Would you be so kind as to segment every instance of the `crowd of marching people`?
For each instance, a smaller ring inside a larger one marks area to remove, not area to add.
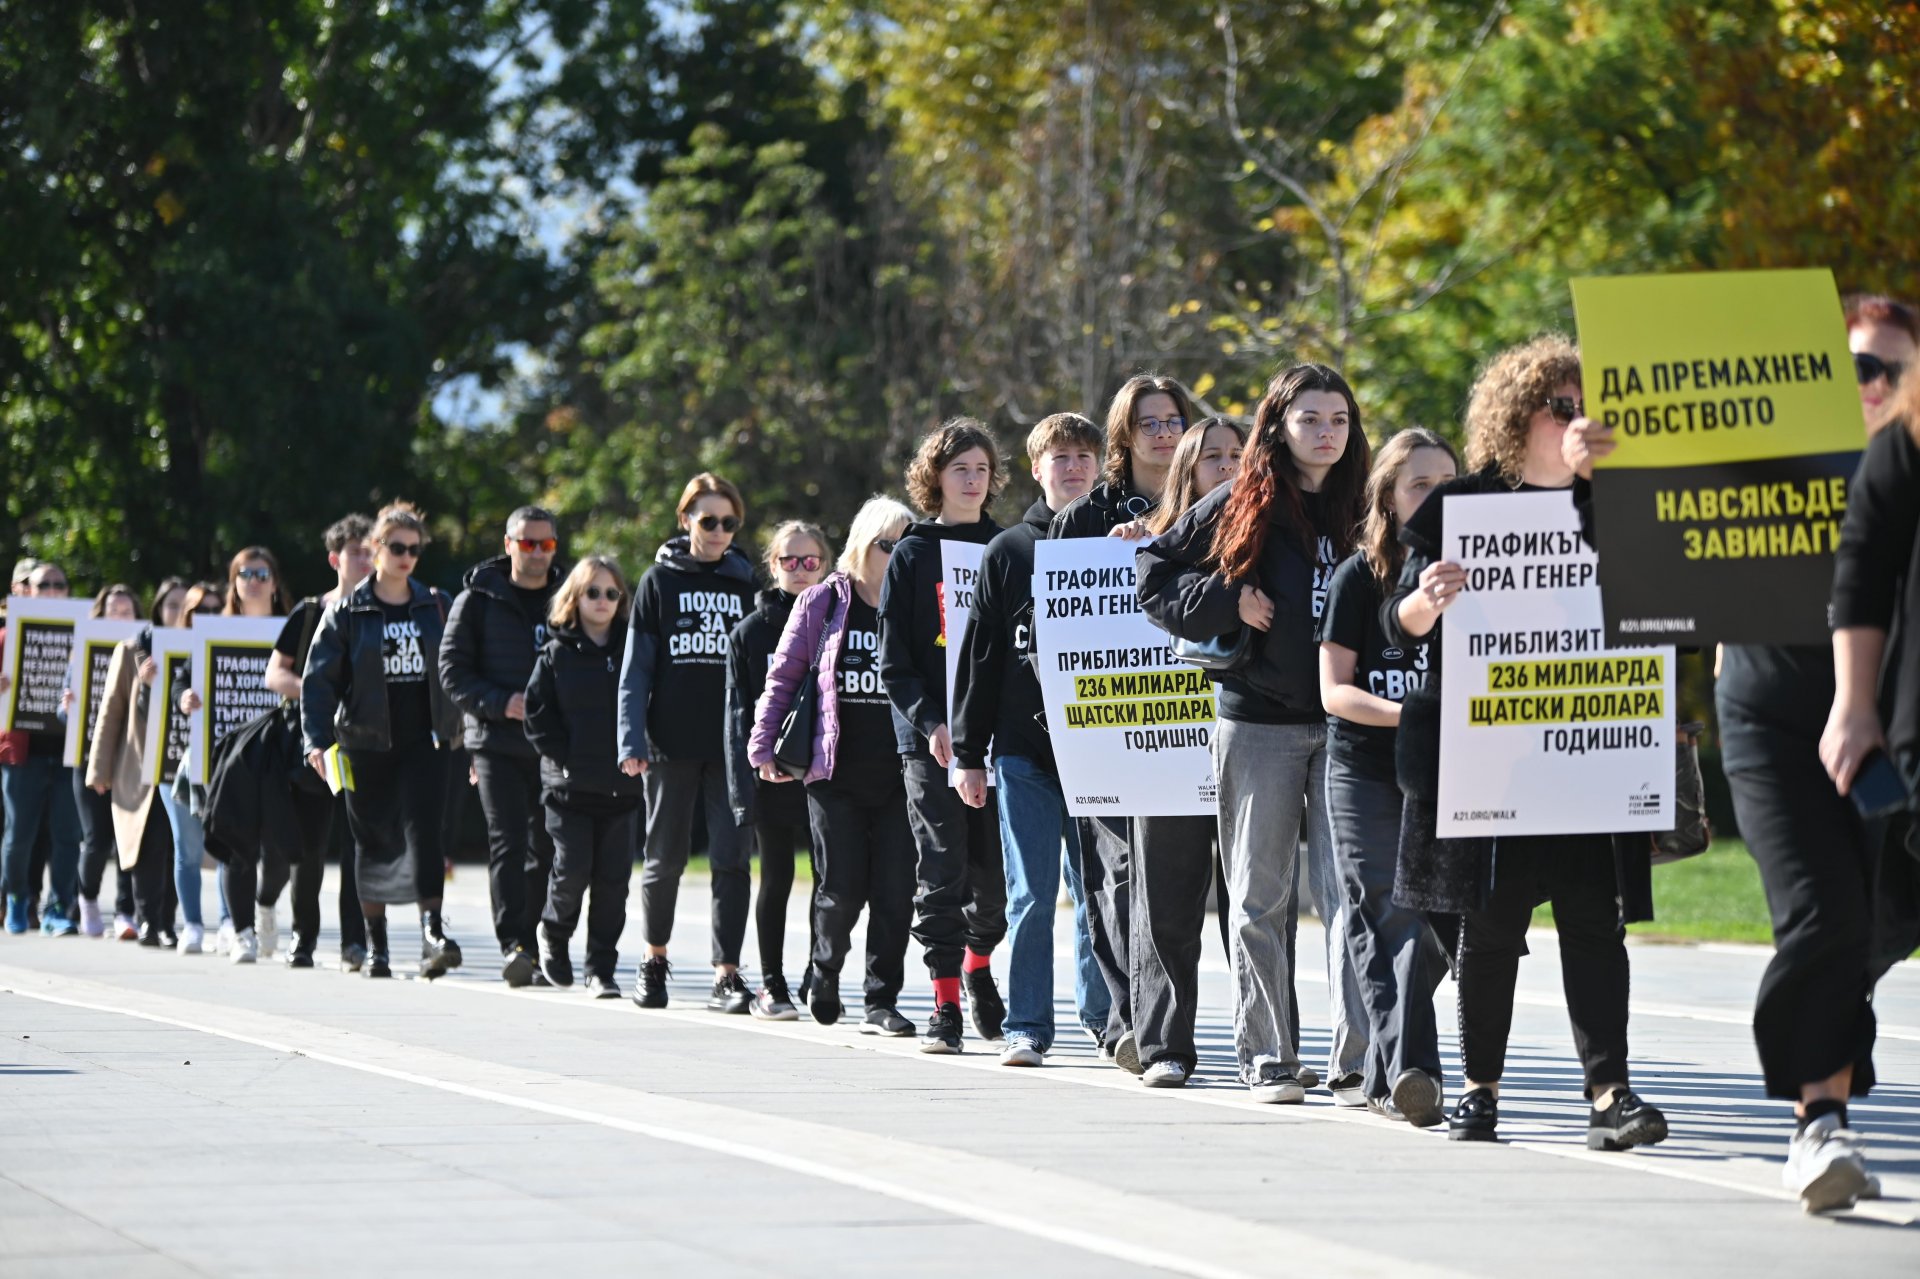
[[[1549,335],[1488,360],[1466,405],[1464,453],[1420,427],[1368,435],[1359,397],[1338,370],[1310,363],[1281,370],[1247,422],[1202,416],[1181,382],[1143,374],[1122,385],[1101,421],[1059,412],[1031,427],[1023,453],[1041,495],[1025,512],[995,512],[1010,460],[985,425],[957,417],[920,440],[899,499],[877,495],[847,516],[844,546],[804,520],[773,526],[750,554],[748,498],[720,475],[695,475],[674,509],[679,530],[636,578],[599,553],[564,562],[561,524],[537,505],[510,514],[501,555],[473,567],[452,599],[415,578],[429,541],[422,514],[403,501],[327,529],[328,593],[294,601],[266,547],[241,549],[221,583],[166,579],[145,599],[121,584],[99,591],[93,615],[148,622],[114,652],[84,767],[62,767],[58,742],[18,733],[4,739],[6,930],[117,937],[141,946],[314,966],[329,835],[344,825],[337,902],[342,969],[390,978],[417,917],[419,975],[434,978],[471,961],[442,914],[448,804],[470,784],[485,816],[494,957],[508,986],[572,987],[617,1000],[632,864],[643,862],[633,1003],[666,1007],[682,875],[705,832],[713,1013],[851,1025],[946,1055],[979,1040],[1007,1067],[1041,1067],[1056,1044],[1053,927],[1063,885],[1074,909],[1073,1009],[1101,1057],[1153,1088],[1179,1088],[1195,1076],[1199,961],[1211,903],[1232,965],[1234,1068],[1252,1100],[1289,1105],[1324,1085],[1334,1103],[1470,1141],[1495,1140],[1518,968],[1535,907],[1551,904],[1592,1149],[1619,1151],[1667,1139],[1667,1118],[1632,1085],[1625,925],[1654,917],[1650,838],[1621,834],[1452,839],[1435,834],[1444,620],[1466,577],[1444,554],[1445,495],[1564,491],[1591,526],[1589,480],[1612,435],[1584,412],[1579,351]],[[1920,377],[1900,382],[1920,336],[1913,309],[1885,298],[1855,298],[1846,312],[1868,433],[1836,564],[1832,648],[1728,647],[1716,657],[1719,720],[1739,823],[1764,879],[1777,942],[1753,1021],[1767,1093],[1796,1107],[1785,1180],[1816,1211],[1878,1193],[1846,1108],[1874,1084],[1872,986],[1890,961],[1876,931],[1877,886],[1901,856],[1909,821],[1866,822],[1843,796],[1876,747],[1911,769],[1920,759],[1920,646],[1896,641],[1916,621],[1909,579],[1920,562]],[[1140,607],[1214,682],[1218,817],[1073,817],[1057,774],[1033,652],[1035,546],[1066,537],[1133,542]],[[150,631],[210,614],[285,618],[265,680],[282,698],[297,849],[235,847],[209,836],[205,787],[144,781],[157,672]],[[1295,929],[1304,892],[1325,926],[1330,1048],[1325,1062],[1302,1061]],[[968,627],[949,631],[940,548],[949,540],[984,546]],[[1449,973],[1456,983],[1461,1077],[1448,1104],[1434,994]],[[918,1027],[899,1012],[910,937],[923,952],[934,1012]],[[786,925],[802,850],[811,860],[807,954],[788,953]],[[60,567],[28,559],[14,570],[15,595],[66,595]],[[221,862],[217,904],[201,892],[206,852]],[[289,937],[275,913],[290,887]]]

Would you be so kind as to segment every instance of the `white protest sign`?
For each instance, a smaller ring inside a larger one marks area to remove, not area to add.
[[[204,785],[210,776],[213,749],[226,734],[280,705],[279,695],[266,689],[263,682],[274,644],[285,625],[285,619],[205,616],[194,619],[191,680],[201,699],[201,706],[191,719],[188,775],[194,783]]]
[[[58,713],[76,626],[86,618],[92,604],[87,600],[11,596],[7,601],[5,670],[10,682],[4,702],[6,730],[65,737],[66,728]]]
[[[63,760],[70,767],[85,769],[114,651],[121,642],[137,634],[143,624],[139,621],[87,618],[76,625],[73,636],[72,669],[75,700],[68,714]]]
[[[143,758],[146,783],[169,785],[187,760],[191,717],[179,709],[180,694],[191,682],[194,631],[183,628],[155,628],[152,633],[151,654],[159,670],[149,690],[147,734]]]
[[[946,708],[948,725],[953,724],[956,678],[981,562],[985,548],[983,544],[946,540],[941,542],[943,571],[940,590],[941,632],[937,642],[943,649],[946,673]],[[958,785],[958,764],[949,770],[951,784]],[[987,772],[988,784],[992,785],[993,773],[990,760]]]
[[[1038,672],[1055,763],[1070,813],[1079,816],[1214,815],[1218,796],[1209,747],[1216,717],[1213,686],[1204,672],[1173,660],[1167,636],[1139,608],[1135,587],[1135,543],[1111,537],[1042,541],[1036,547],[1034,591]]]
[[[1570,493],[1446,496],[1444,554],[1467,569],[1468,586],[1445,616],[1437,835],[1445,837],[1666,831],[1674,826],[1674,648],[1606,648],[1595,554],[1582,538]]]

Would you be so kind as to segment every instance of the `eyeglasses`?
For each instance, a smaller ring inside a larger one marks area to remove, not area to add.
[[[1563,426],[1584,415],[1584,402],[1582,398],[1575,397],[1555,396],[1548,400],[1547,407],[1554,420]]]
[[[890,554],[896,549],[899,539],[893,538],[876,538],[872,543],[873,548],[877,549],[883,553]]]
[[[696,521],[702,530],[710,533],[718,530],[722,530],[730,534],[736,532],[739,528],[741,523],[740,519],[734,516],[719,517],[709,514],[703,514],[698,517]]]
[[[1177,414],[1166,419],[1144,418],[1138,420],[1135,425],[1139,431],[1150,437],[1158,437],[1168,434],[1178,435],[1184,431],[1188,424],[1185,418]]]
[[[790,572],[797,571],[813,572],[819,569],[823,561],[821,556],[814,555],[777,556],[777,563],[780,569]]]
[[[605,600],[617,605],[623,597],[623,592],[618,588],[610,587],[605,589],[591,585],[584,588],[582,593],[588,600],[595,601]]]
[[[558,542],[556,538],[535,539],[518,537],[515,541],[519,550],[524,553],[552,553],[557,550]]]
[[[237,579],[250,582],[264,583],[271,580],[272,576],[271,570],[264,567],[250,566],[239,569],[236,574]]]
[[[1883,378],[1890,387],[1897,384],[1904,370],[1903,362],[1885,360],[1869,352],[1855,352],[1853,357],[1858,385],[1864,386]]]
[[[382,543],[383,548],[389,554],[395,556],[413,558],[417,557],[421,550],[421,544],[387,541]]]

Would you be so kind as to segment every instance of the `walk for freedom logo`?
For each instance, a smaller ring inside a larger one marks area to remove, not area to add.
[[[1662,793],[1651,791],[1651,783],[1642,783],[1640,787],[1627,797],[1627,810],[1630,817],[1654,816],[1658,814],[1662,798]]]

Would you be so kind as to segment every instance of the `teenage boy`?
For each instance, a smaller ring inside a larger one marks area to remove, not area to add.
[[[1008,1009],[1001,1065],[1036,1067],[1053,1044],[1053,930],[1065,840],[1067,882],[1078,914],[1083,905],[1078,824],[1069,818],[1045,723],[1041,689],[1031,661],[1035,544],[1046,537],[1054,516],[1091,488],[1098,469],[1104,433],[1084,416],[1064,412],[1041,420],[1027,436],[1027,455],[1044,496],[1027,510],[1022,522],[998,534],[985,549],[956,677],[953,743],[961,799],[976,810],[987,805],[987,759],[991,755],[1005,864],[1009,950]],[[1082,929],[1077,930],[1076,1006],[1085,1025],[1103,1029],[1109,1014],[1109,994]]]

